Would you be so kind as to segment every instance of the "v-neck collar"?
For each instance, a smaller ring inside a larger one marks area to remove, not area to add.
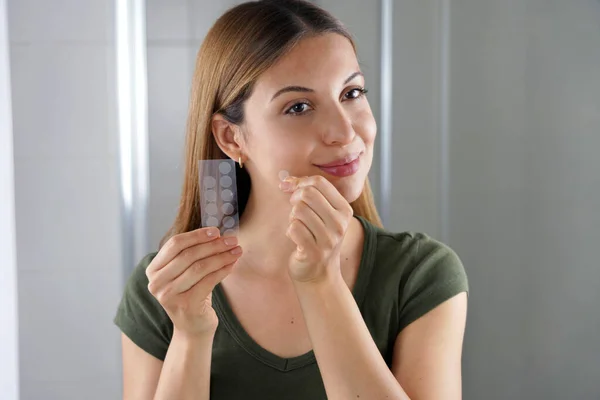
[[[245,330],[236,316],[227,300],[220,282],[213,292],[215,310],[220,321],[238,344],[248,353],[259,361],[282,372],[290,371],[314,363],[316,358],[313,350],[299,356],[288,358],[281,357],[267,350],[258,344]],[[365,296],[374,262],[376,246],[376,233],[372,225],[361,216],[355,216],[362,224],[364,231],[364,237],[363,250],[355,284],[352,290],[353,296],[360,310]]]

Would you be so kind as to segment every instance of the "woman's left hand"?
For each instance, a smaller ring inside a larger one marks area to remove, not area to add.
[[[289,273],[292,279],[297,282],[319,282],[334,277],[340,273],[340,252],[342,243],[353,214],[352,207],[333,185],[324,176],[317,175],[308,177],[288,177],[279,186],[284,192],[293,193],[289,201],[293,206],[289,220],[289,225],[286,235],[298,246],[290,258]]]

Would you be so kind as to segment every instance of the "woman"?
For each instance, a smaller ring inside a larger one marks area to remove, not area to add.
[[[243,3],[224,14],[208,33],[197,57],[187,130],[185,178],[178,215],[159,251],[144,258],[130,277],[115,320],[123,333],[124,399],[340,399],[457,399],[461,397],[461,355],[466,316],[467,281],[462,263],[450,248],[421,233],[390,233],[381,227],[367,177],[371,165],[376,126],[367,98],[352,38],[338,20],[306,0],[274,0]],[[236,159],[240,208],[239,235],[224,238],[211,228],[202,228],[197,160]],[[283,183],[278,176],[282,169],[292,175]]]

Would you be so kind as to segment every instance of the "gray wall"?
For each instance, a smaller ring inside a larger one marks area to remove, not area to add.
[[[121,374],[118,330],[111,323],[121,293],[122,277],[119,205],[115,83],[114,2],[103,0],[8,0],[8,15],[14,132],[14,157],[18,275],[20,389],[22,400],[115,399],[120,397]]]
[[[446,241],[460,253],[472,283],[464,354],[464,399],[599,399],[600,393],[596,380],[600,377],[600,290],[600,273],[597,248],[600,231],[600,47],[600,2],[592,0],[560,1],[534,0],[504,1],[482,0],[448,1],[450,28],[445,39],[442,22],[444,1],[430,0],[394,1],[393,58],[393,109],[392,216],[386,228],[394,231],[421,230]],[[333,0],[318,2],[341,17],[367,44],[379,39],[368,21],[379,5],[373,2],[350,5]],[[449,87],[447,127],[442,114],[444,83]],[[449,45],[448,69],[444,72],[443,53],[444,39]],[[449,171],[441,172],[444,151],[448,157]],[[441,136],[445,128],[450,144],[445,148]],[[379,56],[372,46],[370,56]]]
[[[392,180],[391,219],[386,226],[392,230],[414,230],[423,231],[438,237],[441,229],[438,205],[440,180],[439,171],[440,151],[438,103],[440,92],[439,72],[440,54],[439,0],[413,0],[411,1],[395,1],[393,11],[394,26],[393,31],[393,83]]]
[[[449,240],[462,257],[468,269],[472,288],[465,348],[465,399],[600,399],[600,312],[600,275],[598,245],[600,234],[600,84],[600,2],[593,0],[550,1],[546,0],[504,1],[463,0],[452,2],[451,15]]]

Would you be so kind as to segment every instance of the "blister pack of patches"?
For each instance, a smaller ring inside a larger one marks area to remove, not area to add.
[[[199,168],[200,198],[202,215],[201,218],[202,227],[219,227],[222,236],[237,236],[239,229],[239,221],[236,174],[235,163],[232,159],[218,159],[216,160],[199,160]]]

